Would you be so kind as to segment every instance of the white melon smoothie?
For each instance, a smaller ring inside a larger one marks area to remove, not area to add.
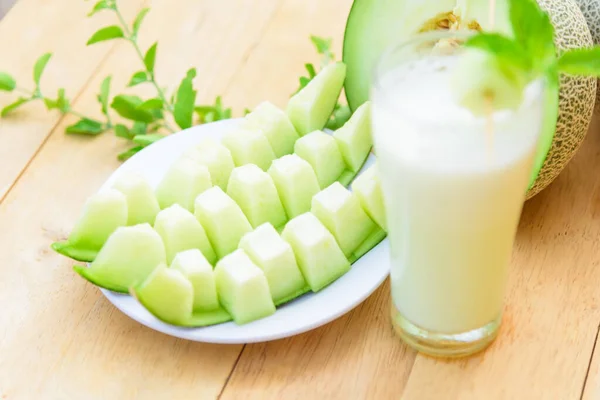
[[[501,319],[505,290],[513,244],[532,169],[543,117],[543,85],[541,81],[532,82],[525,89],[521,103],[516,109],[492,111],[490,115],[476,115],[458,103],[451,84],[452,72],[460,55],[429,55],[399,62],[379,75],[372,91],[372,118],[374,141],[386,212],[391,255],[392,318],[395,328],[403,339],[421,351],[434,355],[453,356],[470,354],[486,346],[494,339]]]

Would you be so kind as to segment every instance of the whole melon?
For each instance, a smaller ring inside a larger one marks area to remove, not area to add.
[[[600,44],[600,0],[575,0],[579,6],[586,20],[592,36],[593,40],[596,45]],[[596,111],[600,110],[600,87],[597,91],[596,104]]]

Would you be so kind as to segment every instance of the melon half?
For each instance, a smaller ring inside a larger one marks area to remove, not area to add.
[[[458,21],[458,29],[479,29],[490,31],[488,19],[489,0],[401,0],[393,1],[371,0],[354,0],[346,25],[343,48],[343,60],[347,67],[344,90],[351,110],[355,110],[369,98],[369,89],[375,64],[386,48],[407,39],[418,32],[448,29],[454,19]],[[559,82],[548,86],[546,101],[546,117],[526,198],[531,198],[550,184],[568,163],[584,139],[590,124],[596,95],[596,82],[594,78],[566,76],[562,75]],[[592,36],[581,11],[574,0],[538,0],[541,7],[548,12],[555,28],[556,44],[559,50],[592,46]],[[505,34],[512,34],[508,18],[508,0],[496,0],[495,30]]]

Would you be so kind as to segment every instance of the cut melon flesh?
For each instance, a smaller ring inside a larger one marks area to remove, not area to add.
[[[167,263],[171,263],[177,253],[185,250],[194,249],[198,249],[213,266],[216,261],[216,255],[202,226],[193,214],[179,205],[175,204],[161,211],[157,216],[154,227],[156,231],[161,237],[165,246]]]
[[[219,305],[213,269],[210,263],[198,249],[193,249],[179,252],[172,261],[171,268],[181,271],[186,278],[191,282],[193,289],[193,308],[194,312],[211,311],[219,308]]]
[[[346,273],[350,268],[350,264],[333,236],[319,220],[312,213],[305,213],[288,222],[282,233],[282,238],[290,244],[293,250],[300,269],[305,279],[313,292],[317,292]]]
[[[294,217],[310,210],[312,197],[320,190],[318,179],[311,165],[297,155],[291,154],[274,160],[268,172],[274,182],[289,220]]]
[[[253,262],[263,270],[268,282],[272,298],[275,304],[278,305],[295,298],[307,291],[308,287],[300,271],[290,244],[283,240],[271,224],[267,223],[260,226],[253,231],[245,235],[242,239],[239,247],[245,251]]]
[[[355,111],[350,119],[340,128],[334,132],[333,136],[337,143],[347,169],[355,173],[359,171],[367,158],[373,145],[371,129],[370,110],[370,102],[366,102]]]
[[[239,129],[226,134],[222,141],[223,145],[229,149],[233,158],[235,165],[239,167],[248,164],[254,164],[266,171],[276,157],[266,136],[259,130]]]
[[[268,101],[264,101],[255,107],[253,111],[244,117],[243,127],[251,129],[260,129],[267,138],[275,154],[278,158],[293,152],[295,142],[299,137],[294,127],[284,111],[283,111]]]
[[[212,184],[220,187],[224,190],[226,190],[227,185],[230,174],[234,167],[235,167],[231,153],[225,146],[211,138],[205,138],[197,146],[185,152],[183,158],[189,158],[207,167],[211,177]]]
[[[140,173],[128,171],[119,176],[112,187],[123,193],[127,197],[128,213],[128,221],[127,225],[131,226],[146,223],[153,224],[156,216],[160,210],[160,207],[154,191],[146,179]]]
[[[342,156],[335,139],[331,136],[321,131],[314,131],[304,136],[297,141],[295,145],[295,153],[310,164],[315,171],[321,189],[325,188],[337,180],[345,169],[345,165]]]
[[[254,264],[243,250],[239,249],[218,261],[215,271],[216,282],[220,303],[230,313],[237,324],[244,324],[271,315],[275,312],[275,306],[272,300],[266,276],[260,268]]]
[[[326,65],[306,86],[293,96],[288,102],[286,112],[290,120],[298,133],[302,136],[314,131],[323,129],[332,113],[336,104],[342,89],[346,75],[346,68],[345,64],[341,62]]]
[[[253,164],[247,164],[233,170],[228,184],[227,193],[240,207],[249,221],[253,228],[267,222],[271,223],[278,228],[287,222],[287,217],[273,181],[269,174],[260,169],[259,167]]]
[[[204,228],[211,244],[219,260],[236,249],[240,240],[244,234],[252,230],[251,226],[241,209],[220,187],[216,186],[199,195],[195,203],[195,216]]]
[[[127,225],[127,201],[125,195],[114,189],[108,189],[90,197],[86,202],[82,212],[71,233],[67,241],[57,242],[52,244],[52,248],[59,253],[78,261],[92,262],[108,238],[118,227]]]
[[[358,197],[362,206],[362,207],[372,220],[380,226],[383,230],[387,231],[386,218],[380,182],[377,172],[377,165],[374,164],[358,176],[352,184],[352,190]]]
[[[204,191],[212,187],[212,183],[209,171],[207,167],[189,158],[181,158],[172,165],[169,168],[156,189],[156,195],[161,209],[177,204],[192,212],[194,211],[194,203],[197,196]]]
[[[333,235],[346,257],[350,256],[377,226],[368,216],[363,210],[357,197],[338,182],[335,182],[327,188],[315,195],[312,200],[312,206],[311,211]]]
[[[164,245],[160,236],[148,223],[125,227],[119,227],[108,239],[89,268],[81,266],[74,266],[75,271],[93,284],[113,291],[127,293],[129,288],[140,283],[161,263],[166,263],[166,255]]]

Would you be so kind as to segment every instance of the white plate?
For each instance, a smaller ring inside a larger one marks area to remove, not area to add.
[[[383,282],[389,273],[388,240],[386,239],[352,265],[351,270],[319,293],[308,293],[278,308],[274,315],[240,326],[232,322],[200,328],[186,328],[169,325],[157,319],[131,296],[100,289],[110,302],[129,317],[150,328],[175,337],[202,342],[235,344],[259,342],[283,338],[305,332],[325,324],[341,316],[361,303]],[[168,167],[175,160],[186,150],[204,138],[210,137],[219,140],[225,132],[233,128],[239,123],[240,119],[232,119],[193,127],[168,137],[144,149],[128,160],[108,179],[103,188],[111,186],[117,176],[125,171],[134,170],[143,173],[153,187],[157,185]],[[372,153],[365,166],[373,164],[374,158]]]

